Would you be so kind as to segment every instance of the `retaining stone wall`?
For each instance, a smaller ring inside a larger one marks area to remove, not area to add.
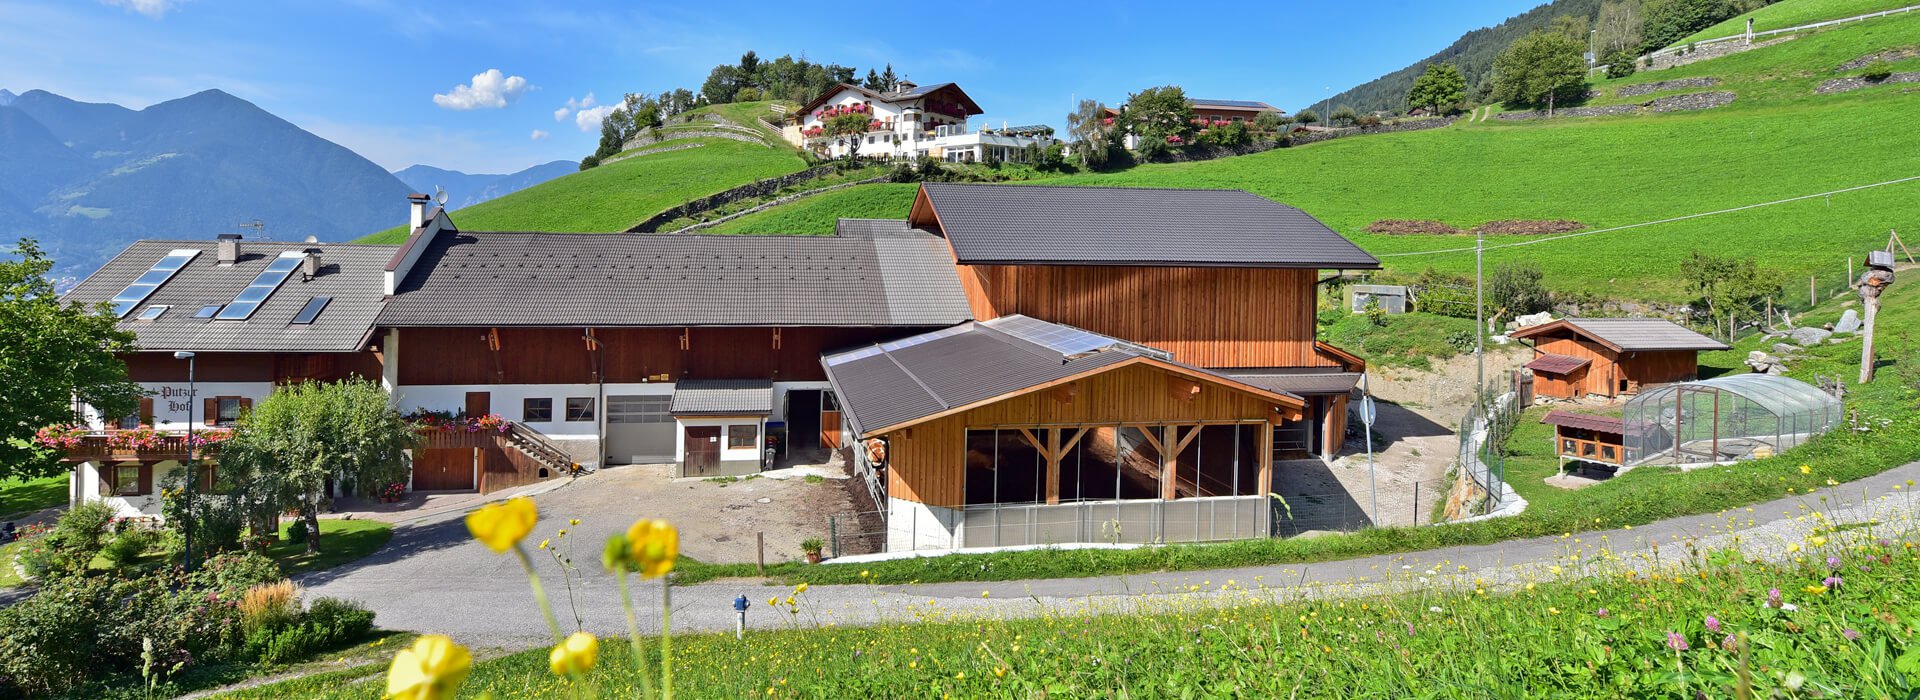
[[[1731,104],[1737,97],[1736,93],[1725,91],[1716,91],[1669,96],[1660,98],[1643,103],[1557,109],[1550,118],[1609,116],[1639,113],[1643,110],[1656,113],[1703,110]],[[1512,120],[1528,120],[1549,118],[1544,111],[1503,112],[1495,115],[1497,119]]]
[[[782,188],[827,176],[838,171],[834,166],[819,166],[796,173],[757,181],[692,201],[656,214],[628,229],[627,232],[644,233],[656,232],[659,226],[676,219],[695,216],[739,200],[770,195]]]
[[[1719,83],[1718,78],[1708,77],[1691,78],[1661,81],[1622,86],[1615,91],[1615,95],[1622,97],[1645,95],[1661,91],[1684,88],[1711,87]]]
[[[1675,67],[1774,45],[1795,38],[1794,36],[1785,36],[1748,45],[1741,41],[1727,41],[1714,44],[1701,45],[1689,52],[1676,52],[1669,54],[1643,57],[1642,64],[1648,69],[1659,69]]]
[[[1827,80],[1814,89],[1814,93],[1820,95],[1843,93],[1878,85],[1904,83],[1920,83],[1920,72],[1897,72],[1880,81],[1869,81],[1862,77],[1857,76]]]

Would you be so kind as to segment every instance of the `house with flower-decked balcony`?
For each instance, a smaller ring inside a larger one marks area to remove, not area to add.
[[[985,111],[954,83],[920,86],[903,80],[894,91],[879,91],[852,84],[839,84],[789,114],[789,122],[783,132],[788,141],[824,157],[844,157],[850,154],[883,160],[931,158],[952,162],[974,162],[992,159],[1014,162],[1024,161],[1029,146],[1047,147],[1055,143],[1052,127],[1033,126],[972,129],[969,120]],[[828,123],[850,115],[866,117],[867,127],[863,134],[834,133]]]

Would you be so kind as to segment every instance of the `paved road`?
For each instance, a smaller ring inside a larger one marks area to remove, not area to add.
[[[1222,570],[993,583],[960,583],[899,586],[817,586],[807,592],[803,621],[847,625],[912,619],[926,612],[1027,616],[1047,610],[1123,610],[1181,595],[1208,596],[1226,602],[1247,594],[1216,592],[1226,581],[1265,588],[1265,597],[1353,595],[1423,586],[1452,585],[1483,577],[1495,583],[1547,577],[1550,566],[1564,565],[1571,576],[1603,547],[1636,567],[1677,563],[1689,542],[1703,551],[1737,545],[1755,556],[1782,556],[1787,542],[1800,540],[1815,521],[1799,517],[1818,509],[1834,522],[1912,522],[1920,504],[1904,484],[1920,477],[1920,462],[1837,487],[1718,514],[1673,519],[1630,529],[1581,533],[1577,538],[1551,537],[1306,565],[1266,566]],[[301,577],[311,594],[355,599],[374,609],[383,628],[448,633],[465,643],[484,647],[521,648],[547,644],[544,627],[515,559],[493,554],[470,539],[457,515],[400,527],[388,548],[349,566]],[[602,635],[624,634],[624,621],[613,580],[598,569],[596,543],[643,513],[608,512],[575,526],[580,564],[570,603],[560,566],[542,556],[537,562],[564,627],[577,615],[586,629]],[[785,588],[735,581],[676,588],[673,593],[675,630],[731,630],[731,601],[740,594],[755,602],[748,621],[751,628],[781,628],[791,623],[765,603],[768,596],[787,594]],[[639,610],[657,610],[661,592],[656,584],[635,591]],[[588,480],[535,498],[544,505],[594,485]],[[658,620],[643,614],[643,629],[658,630]],[[543,522],[541,533],[558,526]]]

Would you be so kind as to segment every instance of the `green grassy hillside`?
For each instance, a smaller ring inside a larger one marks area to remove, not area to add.
[[[1598,230],[1920,175],[1920,134],[1904,115],[1920,113],[1920,92],[1907,85],[1884,85],[1832,96],[1811,93],[1841,63],[1872,52],[1920,41],[1920,14],[1842,26],[1773,47],[1595,85],[1608,97],[1620,85],[1694,77],[1715,77],[1739,98],[1730,106],[1698,112],[1533,121],[1496,120],[1427,131],[1360,137],[1207,162],[1143,166],[1116,173],[1073,175],[1044,182],[1081,185],[1241,188],[1303,208],[1402,271],[1472,269],[1472,253],[1422,254],[1472,245],[1472,236],[1389,236],[1364,233],[1367,224],[1385,218],[1436,219],[1464,228],[1499,219],[1574,219]],[[1804,285],[1810,274],[1834,281],[1845,277],[1846,257],[1883,245],[1889,229],[1920,231],[1920,216],[1910,204],[1920,195],[1920,181],[1694,220],[1490,251],[1488,262],[1527,258],[1542,263],[1555,289],[1651,300],[1680,300],[1687,296],[1678,279],[1680,261],[1693,249],[1753,257]],[[834,217],[901,217],[910,202],[912,186],[876,185],[830,193],[731,222],[724,229],[736,232],[828,232]],[[1895,69],[1920,70],[1919,58],[1898,62]],[[1490,246],[1519,241],[1518,237],[1491,237]]]
[[[472,230],[499,230],[572,232],[621,231],[670,207],[757,180],[797,172],[808,167],[798,150],[770,135],[771,147],[728,139],[706,138],[675,139],[635,150],[648,150],[686,144],[700,144],[697,148],[650,154],[612,162],[593,169],[563,176],[536,186],[453,212],[452,217],[461,228]],[[704,107],[689,113],[714,112],[744,125],[768,109],[768,101]],[[405,239],[405,227],[395,227],[364,238],[361,242],[396,243]]]
[[[1742,34],[1748,17],[1754,20],[1756,32],[1785,28],[1919,4],[1914,0],[1784,0],[1748,13],[1732,18],[1698,32],[1675,43],[1679,44]]]

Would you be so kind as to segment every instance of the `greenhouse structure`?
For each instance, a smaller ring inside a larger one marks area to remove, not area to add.
[[[1667,384],[1645,390],[1626,404],[1623,410],[1625,466],[1714,464],[1772,456],[1829,430],[1843,418],[1840,400],[1804,382],[1781,376],[1755,373],[1723,376],[1706,380]]]

